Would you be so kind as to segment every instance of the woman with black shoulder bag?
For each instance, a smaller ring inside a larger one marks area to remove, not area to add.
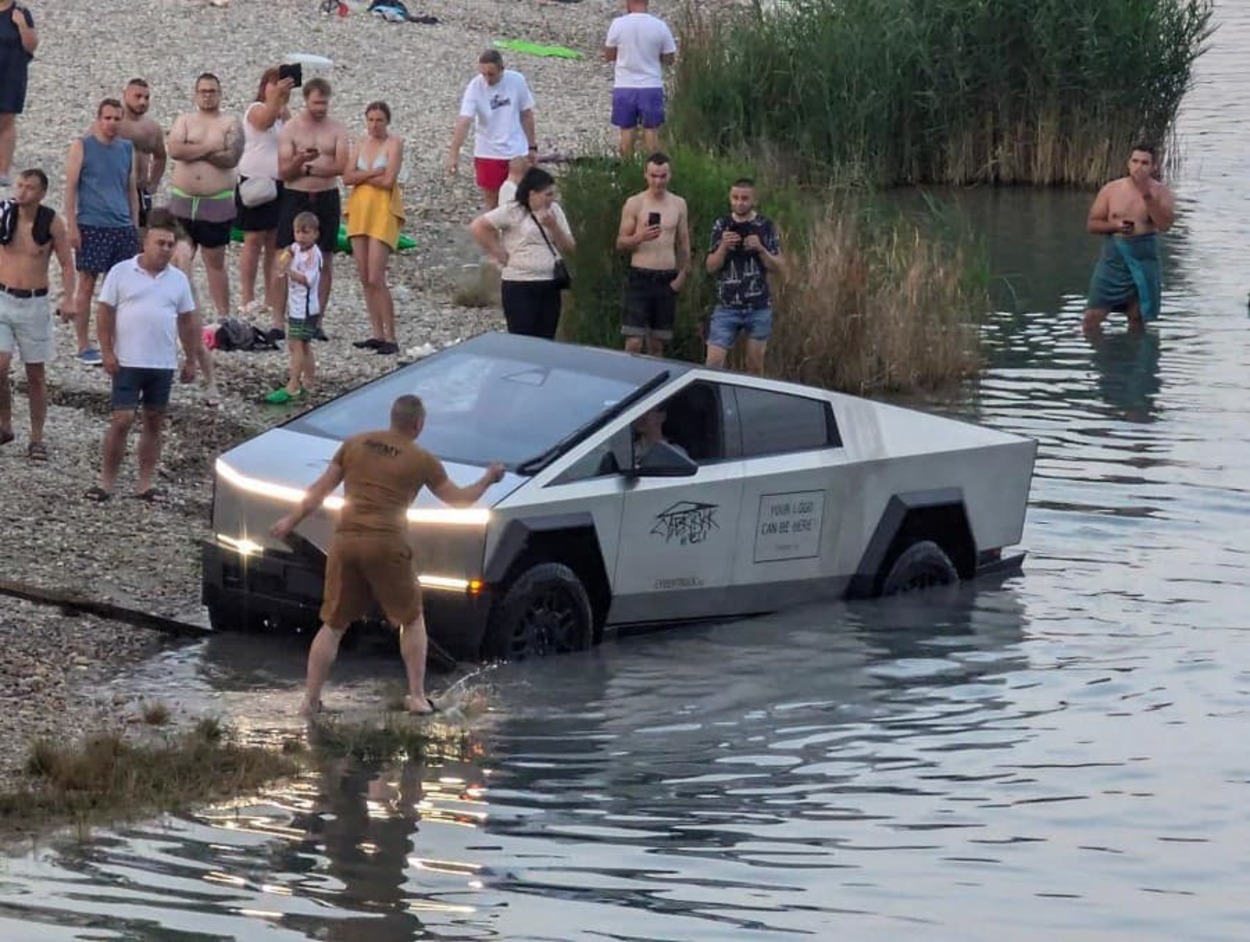
[[[518,184],[515,201],[498,207],[477,217],[469,228],[477,243],[502,267],[502,299],[505,318],[510,333],[554,339],[561,311],[561,292],[571,286],[565,256],[575,249],[575,241],[563,211],[555,200],[555,181],[550,174],[540,168],[530,168]]]

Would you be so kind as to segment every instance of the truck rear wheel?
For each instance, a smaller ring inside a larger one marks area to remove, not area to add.
[[[936,542],[924,540],[912,544],[900,554],[891,567],[882,583],[881,596],[890,596],[917,591],[938,586],[951,585],[958,581],[958,572],[947,553]]]
[[[511,583],[492,611],[483,645],[484,657],[514,660],[589,649],[593,636],[593,611],[588,594],[575,573],[564,564],[548,562],[532,566]]]

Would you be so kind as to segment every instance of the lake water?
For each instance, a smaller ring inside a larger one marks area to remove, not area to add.
[[[988,236],[1022,312],[993,316],[985,328],[993,362],[970,400],[943,406],[1040,440],[1022,576],[942,603],[832,605],[769,618],[628,639],[583,656],[501,667],[465,684],[488,698],[491,712],[447,732],[423,762],[371,767],[339,762],[246,802],[96,835],[85,843],[59,838],[0,864],[0,938],[16,940],[686,940],[817,938],[863,940],[1245,940],[1250,934],[1250,757],[1244,744],[1250,709],[1248,342],[1246,247],[1250,216],[1245,50],[1250,47],[1250,5],[1230,5],[1183,114],[1180,219],[1169,245],[1164,317],[1144,338],[1124,334],[1122,319],[1093,347],[1079,333],[1080,308],[1096,241],[1082,233],[1089,193],[969,193],[958,201]],[[137,681],[221,709],[253,737],[283,735],[303,665],[293,644],[221,638],[148,664]],[[354,652],[336,675],[335,697],[368,698],[400,677],[397,662]]]

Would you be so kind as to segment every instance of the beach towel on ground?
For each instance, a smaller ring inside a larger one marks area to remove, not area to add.
[[[1088,307],[1107,309],[1113,311],[1126,311],[1135,299],[1139,303],[1143,320],[1152,321],[1157,318],[1160,308],[1161,274],[1157,232],[1128,237],[1112,235],[1105,237],[1100,257],[1094,268],[1088,291]]]
[[[580,59],[584,58],[582,53],[567,47],[552,45],[544,45],[522,40],[494,40],[494,46],[499,49],[544,57],[552,57],[568,59]]]

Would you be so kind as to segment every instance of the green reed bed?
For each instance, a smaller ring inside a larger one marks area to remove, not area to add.
[[[680,297],[675,337],[669,354],[701,362],[705,352],[697,330],[714,302],[714,282],[703,266],[713,220],[728,211],[729,184],[740,175],[757,177],[761,211],[779,225],[790,266],[789,278],[774,281],[776,319],[766,364],[767,375],[858,393],[935,388],[967,376],[979,363],[976,327],[988,305],[988,278],[979,248],[961,233],[945,231],[937,211],[912,217],[878,211],[868,195],[845,187],[814,188],[772,183],[774,172],[754,174],[750,162],[721,159],[682,146],[672,150],[673,191],[688,201],[694,257],[693,271]],[[621,347],[619,324],[627,257],[614,249],[621,204],[643,186],[642,165],[606,159],[575,163],[561,182],[561,199],[579,243],[573,259],[574,285],[561,322],[565,339],[612,347]]]
[[[758,152],[779,141],[807,179],[823,180],[833,167],[881,185],[972,182],[1095,185],[1115,175],[1134,140],[1166,141],[1192,74],[1192,67],[1211,34],[1211,0],[858,0],[781,0],[769,5],[754,3],[732,12],[691,3],[680,26],[680,53],[671,88],[671,127],[681,140],[727,153]]]

